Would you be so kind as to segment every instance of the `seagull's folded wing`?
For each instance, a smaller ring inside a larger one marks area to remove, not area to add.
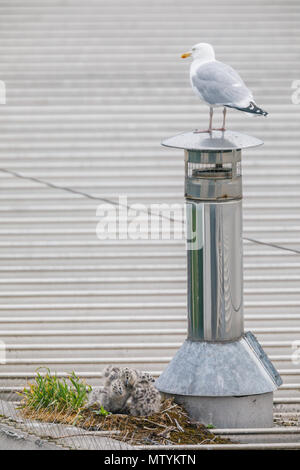
[[[221,62],[213,61],[201,65],[196,69],[195,74],[191,76],[192,85],[196,88],[203,100],[212,105],[230,105],[234,107],[237,106],[247,106],[253,98],[251,91],[246,86],[241,78],[233,68]]]

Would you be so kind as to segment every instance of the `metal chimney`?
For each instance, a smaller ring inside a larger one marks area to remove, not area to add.
[[[214,131],[212,135],[189,132],[166,139],[161,145],[185,150],[185,186],[187,229],[188,301],[188,337],[157,381],[156,386],[163,393],[174,396],[176,401],[184,405],[191,417],[205,424],[212,424],[219,428],[268,427],[273,426],[273,393],[283,381],[251,332],[244,333],[243,306],[242,225],[242,192],[241,155],[242,149],[254,147],[264,144],[259,139],[239,133],[228,131],[224,132]]]

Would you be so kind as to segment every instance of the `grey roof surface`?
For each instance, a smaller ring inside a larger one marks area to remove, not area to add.
[[[96,213],[97,206],[108,199],[118,203],[118,194],[127,195],[129,203],[183,203],[183,151],[163,148],[160,143],[164,138],[186,131],[207,127],[208,109],[194,96],[189,83],[189,62],[179,58],[194,43],[204,40],[213,44],[218,58],[236,69],[253,92],[257,103],[270,113],[267,119],[249,116],[233,110],[227,113],[229,130],[246,133],[264,141],[264,145],[243,152],[245,307],[246,329],[253,331],[282,375],[284,384],[275,395],[275,406],[294,408],[300,403],[300,366],[296,354],[291,361],[294,343],[300,339],[300,256],[291,250],[300,250],[300,185],[299,132],[300,105],[293,104],[297,97],[295,80],[300,80],[299,39],[300,6],[298,1],[240,0],[206,2],[197,0],[165,0],[97,1],[28,0],[25,4],[0,1],[0,79],[6,83],[7,104],[0,107],[0,173],[1,181],[0,204],[1,225],[0,230],[0,340],[8,344],[7,365],[0,365],[0,385],[5,392],[23,386],[38,366],[48,366],[62,374],[74,369],[95,385],[101,382],[102,370],[106,363],[122,363],[153,371],[157,376],[184,341],[186,324],[186,276],[184,242],[180,240],[97,240],[95,230],[100,218]],[[215,119],[221,123],[221,115],[216,110]]]

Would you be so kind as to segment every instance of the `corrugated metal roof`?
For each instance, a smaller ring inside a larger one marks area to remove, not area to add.
[[[300,6],[297,1],[240,0],[203,2],[196,0],[129,1],[90,1],[29,0],[25,3],[0,1],[0,79],[6,83],[7,104],[0,107],[0,166],[18,174],[1,172],[0,285],[0,339],[8,344],[7,363],[0,368],[0,385],[6,389],[22,385],[41,364],[61,373],[74,369],[94,383],[100,382],[103,365],[112,362],[129,364],[159,373],[185,338],[186,280],[184,244],[182,240],[100,241],[95,237],[98,197],[117,201],[119,194],[128,195],[128,203],[183,202],[183,156],[181,151],[161,148],[160,141],[165,137],[186,130],[206,126],[207,108],[199,103],[190,87],[188,75],[189,62],[180,60],[180,54],[199,41],[211,42],[215,46],[217,57],[238,69],[261,106],[270,112],[269,119],[255,119],[233,111],[229,113],[228,124],[230,128],[251,134],[265,141],[264,147],[246,151],[243,155],[244,194],[245,302],[246,327],[255,333],[281,373],[285,383],[274,397],[278,406],[287,405],[291,408],[300,402],[300,365],[291,362],[292,342],[300,339],[300,258],[298,254],[271,246],[250,242],[247,238],[300,250],[300,189],[299,129],[300,105],[292,104],[292,82],[300,80],[299,33]],[[93,199],[56,188],[60,186],[91,195]],[[46,181],[54,187],[30,178]]]

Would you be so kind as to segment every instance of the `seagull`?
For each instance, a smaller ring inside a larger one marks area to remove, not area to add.
[[[254,100],[252,93],[247,87],[237,72],[230,66],[219,61],[215,60],[215,53],[213,47],[207,43],[198,43],[192,47],[191,51],[181,55],[181,58],[186,58],[192,56],[193,60],[190,69],[190,79],[192,88],[196,95],[210,107],[209,125],[208,130],[201,131],[197,130],[196,133],[212,133],[213,130],[225,131],[225,125],[227,108],[233,108],[241,111],[257,115],[268,116],[267,112],[257,106]],[[223,122],[221,129],[212,129],[213,111],[214,107],[223,107]]]

